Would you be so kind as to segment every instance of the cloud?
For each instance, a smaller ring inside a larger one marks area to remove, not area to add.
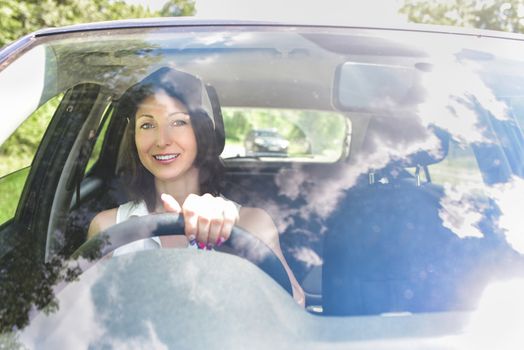
[[[469,62],[456,59],[451,61],[443,61],[433,67],[431,73],[421,75],[422,83],[426,95],[423,102],[418,105],[418,114],[423,118],[426,124],[432,124],[449,132],[454,139],[462,144],[485,143],[490,142],[483,125],[481,117],[489,113],[498,120],[508,120],[508,106],[503,102],[498,100],[492,90],[482,81],[478,67]]]
[[[446,149],[442,147],[442,139],[433,130],[437,128],[448,133],[452,139],[467,147],[494,142],[484,126],[486,115],[490,114],[498,120],[508,120],[508,106],[503,102],[498,100],[492,90],[483,82],[477,67],[457,58],[454,58],[421,74],[408,106],[394,106],[391,100],[384,99],[382,106],[374,106],[385,112],[375,114],[371,117],[361,116],[357,118],[369,118],[368,124],[361,122],[353,128],[353,138],[358,133],[365,133],[363,141],[353,150],[349,162],[343,162],[326,174],[324,169],[303,171],[283,169],[276,177],[279,194],[295,201],[290,207],[280,206],[272,211],[279,216],[279,231],[284,232],[288,225],[293,225],[296,217],[327,219],[339,206],[341,200],[349,200],[345,192],[354,186],[363,174],[367,180],[368,175],[393,162],[406,162],[416,153],[423,152],[437,159],[443,156]],[[444,225],[460,237],[483,237],[478,225],[483,217],[484,206],[475,195],[489,189],[478,175],[477,182],[464,181],[464,176],[469,176],[476,171],[480,174],[480,170],[470,168],[476,166],[474,162],[468,167],[458,168],[452,163],[446,175],[451,183],[445,184],[443,197],[440,203],[442,207],[439,213]],[[513,225],[509,218],[500,222],[505,225]],[[304,203],[298,210],[294,204],[298,201]],[[449,82],[450,76],[454,79],[453,83]]]
[[[441,208],[439,211],[439,216],[442,220],[443,226],[449,229],[460,238],[473,237],[482,238],[483,234],[477,226],[483,218],[483,213],[486,208],[475,194],[475,187],[468,185],[470,184],[453,186],[448,183],[444,184],[444,195],[440,201]]]
[[[501,213],[498,222],[500,228],[503,229],[506,237],[506,241],[517,251],[522,254],[524,254],[524,216],[522,212],[522,206],[519,205],[524,197],[524,179],[516,177],[514,177],[506,183],[496,185],[492,187],[490,192],[492,197],[495,201],[499,208]]]
[[[299,247],[291,250],[291,252],[295,258],[299,261],[303,262],[308,267],[317,266],[321,266],[323,263],[322,259],[320,258],[316,252],[311,249],[304,247]]]

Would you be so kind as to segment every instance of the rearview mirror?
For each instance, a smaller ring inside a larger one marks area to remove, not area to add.
[[[352,62],[346,62],[338,67],[335,75],[333,93],[333,102],[335,107],[340,110],[347,111],[355,111],[368,112],[389,110],[411,104],[415,102],[414,93],[416,89],[419,71],[413,67]]]

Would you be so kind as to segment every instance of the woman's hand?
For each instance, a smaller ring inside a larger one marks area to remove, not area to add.
[[[200,195],[191,194],[187,197],[182,206],[170,195],[162,193],[161,198],[166,212],[174,212],[183,215],[185,224],[185,234],[190,244],[198,244],[199,248],[205,248],[210,249],[215,246],[219,246],[229,238],[233,226],[238,222],[239,214],[237,207],[234,203],[221,197],[215,197],[209,194]]]

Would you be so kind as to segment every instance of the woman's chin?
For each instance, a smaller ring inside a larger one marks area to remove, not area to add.
[[[160,171],[152,172],[153,175],[157,181],[166,182],[172,182],[181,180],[182,178],[193,177],[194,175],[192,172],[188,171],[182,171],[179,170],[175,171]]]
[[[180,173],[172,174],[168,174],[162,173],[164,174],[160,174],[156,173],[158,174],[153,174],[155,178],[157,181],[166,182],[171,182],[179,180],[181,177]]]

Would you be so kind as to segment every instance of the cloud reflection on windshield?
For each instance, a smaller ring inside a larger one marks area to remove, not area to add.
[[[453,186],[447,183],[444,186],[444,195],[440,201],[441,208],[439,211],[439,216],[442,220],[443,226],[449,229],[461,238],[472,237],[482,238],[483,235],[478,226],[483,217],[483,211],[486,209],[482,202],[472,193],[473,188],[470,186]]]
[[[53,312],[48,315],[42,313],[32,320],[29,326],[24,329],[19,341],[29,348],[48,348],[52,349],[65,348],[73,349],[78,348],[87,348],[89,343],[94,342],[102,336],[105,332],[99,323],[96,322],[97,316],[97,310],[93,301],[90,288],[66,288],[60,295],[60,302],[58,312]],[[87,285],[92,285],[101,274],[98,268],[94,268],[86,274],[82,275],[85,280]],[[77,286],[73,282],[71,286]]]
[[[491,89],[483,82],[475,66],[468,62],[456,60],[442,65],[435,65],[429,73],[422,75],[422,85],[426,94],[424,101],[418,105],[418,115],[425,120],[426,124],[433,124],[449,132],[454,139],[462,143],[469,144],[480,142],[489,142],[484,135],[485,127],[480,122],[479,113],[489,112],[495,118],[501,120],[508,120],[508,106],[503,102],[498,100]]]
[[[365,137],[361,144],[352,144],[352,153],[349,162],[342,163],[330,173],[316,174],[312,172],[282,170],[275,180],[280,194],[292,200],[303,199],[304,205],[297,211],[281,206],[274,211],[280,219],[280,233],[296,222],[292,217],[327,219],[346,197],[345,192],[355,186],[362,177],[395,162],[407,161],[411,155],[421,151],[438,158],[443,153],[439,139],[431,129],[435,127],[447,132],[453,140],[464,146],[473,147],[483,144],[492,144],[496,141],[491,135],[490,124],[485,122],[490,116],[501,121],[509,121],[508,106],[497,98],[492,90],[483,81],[477,67],[469,62],[454,59],[442,65],[436,65],[429,71],[421,74],[420,87],[421,92],[414,95],[422,98],[412,110],[400,109],[372,116],[364,127],[353,127],[353,138],[357,139],[356,134],[365,132]],[[519,180],[511,185],[497,186],[492,191],[488,185],[480,183],[443,184],[444,190],[440,203],[441,209],[439,213],[444,225],[459,237],[484,237],[480,224],[487,206],[482,193],[492,193],[502,212],[499,224],[508,231],[507,239],[519,252],[524,252],[524,239],[517,239],[514,228],[517,222],[512,212],[518,208],[514,203],[524,195],[517,196],[522,187]],[[452,169],[449,176],[462,177],[461,169]],[[303,256],[301,250],[294,250],[295,257],[300,260]],[[387,109],[391,101],[385,98],[383,109]],[[359,115],[353,118],[367,118]]]
[[[305,263],[307,267],[317,266],[321,266],[322,264],[322,260],[318,255],[316,252],[311,249],[304,247],[298,247],[300,248],[295,248],[292,250],[292,254],[297,258],[297,260],[301,261]]]
[[[493,186],[490,192],[501,212],[498,223],[500,228],[504,230],[507,242],[517,251],[524,255],[524,216],[522,212],[522,206],[517,204],[524,198],[524,179],[516,177],[512,177],[511,181]]]

